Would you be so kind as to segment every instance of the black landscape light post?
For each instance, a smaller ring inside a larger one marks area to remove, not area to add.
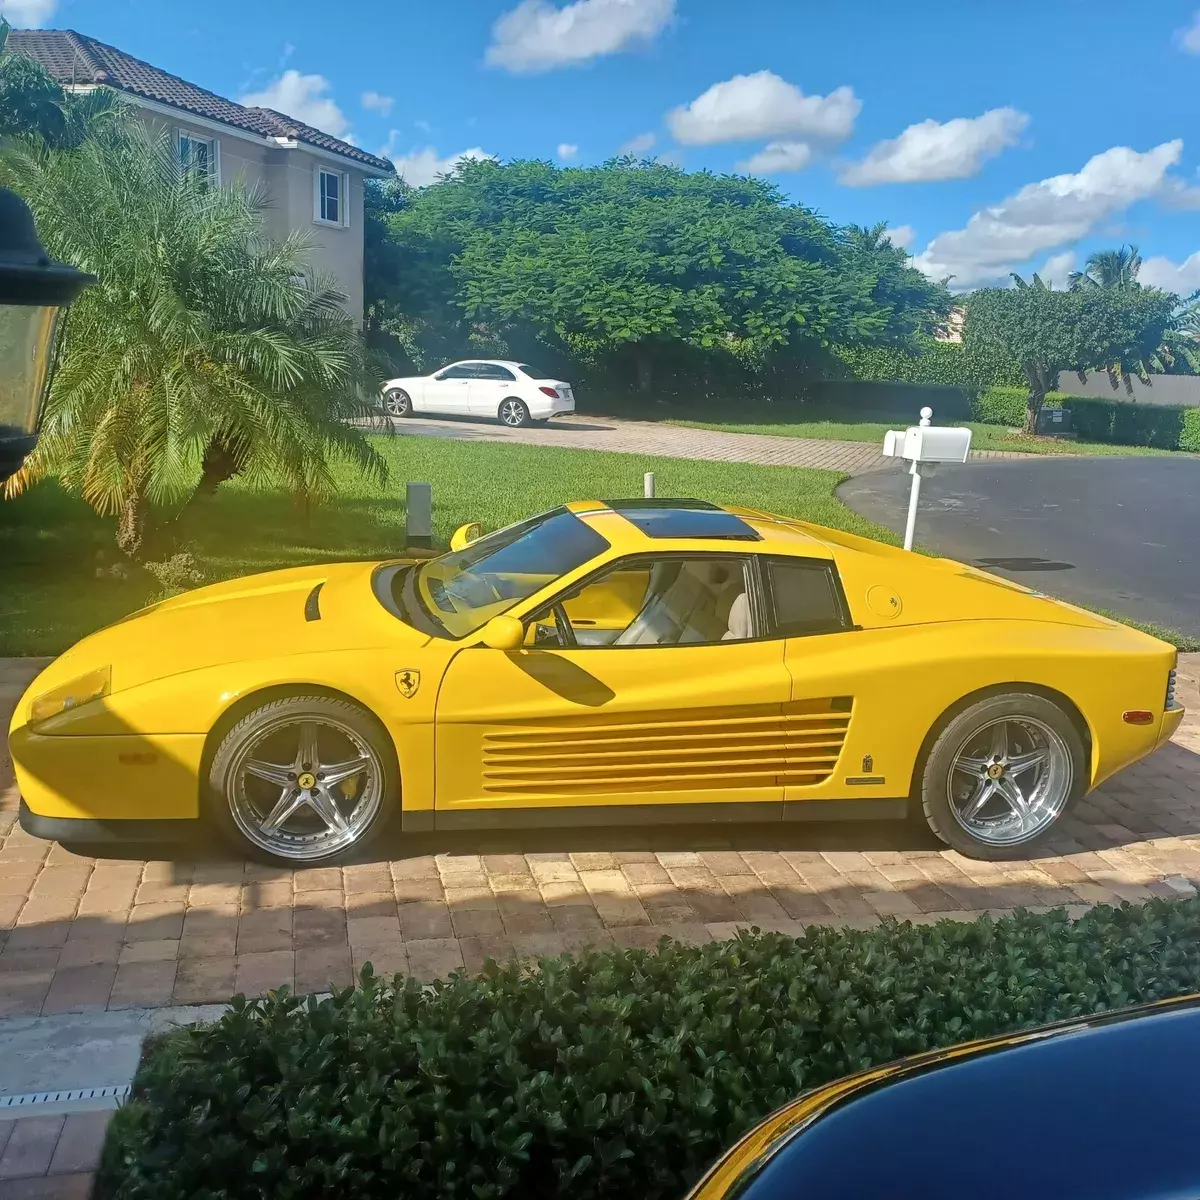
[[[0,484],[18,471],[36,443],[41,412],[50,384],[59,316],[83,288],[95,282],[95,276],[50,259],[38,239],[32,215],[24,201],[13,191],[0,187]]]

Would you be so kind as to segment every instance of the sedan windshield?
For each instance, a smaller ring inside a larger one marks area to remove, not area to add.
[[[502,529],[460,550],[425,563],[416,574],[417,596],[427,615],[451,638],[461,638],[476,631],[494,617],[596,557],[609,546],[606,540],[568,510],[561,508]]]
[[[518,364],[520,370],[527,376],[533,379],[538,380],[551,378],[546,373],[528,364]]]

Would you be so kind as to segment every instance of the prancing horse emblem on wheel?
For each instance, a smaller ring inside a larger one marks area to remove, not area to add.
[[[412,698],[419,688],[421,675],[419,670],[406,669],[396,672],[396,683],[399,690],[405,698]]]

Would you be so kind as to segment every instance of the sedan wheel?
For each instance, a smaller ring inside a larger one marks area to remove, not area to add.
[[[404,418],[411,415],[412,409],[410,397],[404,390],[397,388],[388,391],[385,395],[385,409],[390,416],[398,418]]]
[[[943,840],[966,855],[988,859],[1017,858],[1048,833],[1082,791],[1085,777],[1085,756],[1082,741],[1070,718],[1053,702],[1042,696],[1012,694],[986,698],[960,713],[945,726],[928,757],[922,785],[922,804],[931,829]]]
[[[517,398],[508,398],[501,403],[498,414],[501,421],[507,426],[515,428],[521,427],[530,423],[530,412],[524,402]]]
[[[372,717],[352,704],[323,697],[293,697],[267,704],[248,715],[230,730],[214,756],[210,776],[215,815],[225,832],[243,849],[276,862],[294,864],[328,863],[364,846],[379,834],[388,814],[390,798],[396,794],[396,773],[391,745]]]

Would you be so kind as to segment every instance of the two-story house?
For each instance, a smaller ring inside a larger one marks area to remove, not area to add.
[[[13,30],[9,35],[6,49],[36,61],[67,90],[114,88],[134,104],[148,121],[170,130],[183,163],[210,176],[215,184],[238,177],[265,186],[272,203],[266,218],[268,233],[280,237],[297,228],[310,233],[313,268],[334,278],[347,299],[347,309],[361,325],[363,313],[364,180],[394,174],[393,164],[273,109],[242,106],[87,36],[68,30]]]

